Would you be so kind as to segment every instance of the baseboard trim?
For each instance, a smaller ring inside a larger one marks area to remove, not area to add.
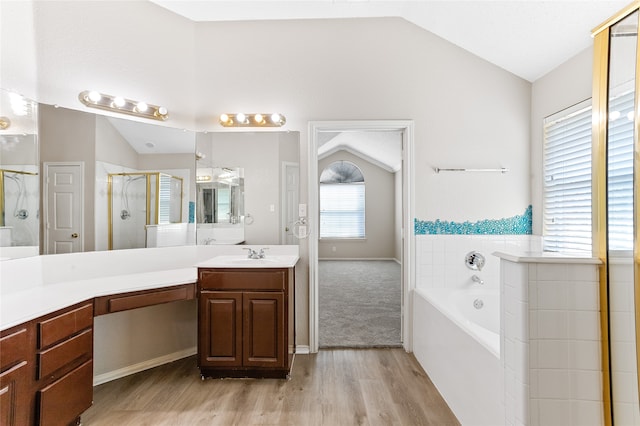
[[[306,345],[296,345],[296,354],[310,354],[310,346]]]
[[[320,258],[317,260],[322,261],[329,261],[327,260],[336,261],[395,261],[399,263],[397,259],[393,258]]]
[[[148,360],[122,368],[95,376],[93,379],[93,385],[95,386],[127,376],[142,371],[168,363],[197,354],[197,347],[193,347]]]

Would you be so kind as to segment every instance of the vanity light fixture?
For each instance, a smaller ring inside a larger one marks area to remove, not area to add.
[[[286,119],[283,114],[275,113],[238,113],[234,114],[228,113],[220,114],[219,123],[224,127],[281,127],[286,123]]]
[[[145,118],[163,121],[168,118],[168,112],[167,108],[146,103],[146,102],[130,100],[119,96],[115,96],[104,94],[94,91],[84,91],[79,94],[79,100],[85,105],[89,107],[101,109],[109,111],[127,114]]]

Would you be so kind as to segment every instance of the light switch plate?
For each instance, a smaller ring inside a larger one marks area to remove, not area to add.
[[[307,204],[299,204],[299,209],[298,216],[301,217],[306,217],[307,215]]]

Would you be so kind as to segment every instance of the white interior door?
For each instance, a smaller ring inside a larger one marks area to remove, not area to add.
[[[284,196],[282,201],[283,223],[281,227],[283,231],[282,243],[289,245],[297,245],[298,241],[292,231],[294,222],[298,220],[299,186],[299,167],[298,163],[293,163],[285,162],[283,165],[283,192]]]
[[[83,225],[83,189],[84,163],[44,163],[45,184],[45,249],[47,254],[71,253],[83,251],[84,246]]]

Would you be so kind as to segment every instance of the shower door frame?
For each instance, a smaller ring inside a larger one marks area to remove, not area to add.
[[[182,205],[184,196],[184,179],[181,177],[162,172],[124,172],[120,173],[109,173],[107,176],[107,202],[108,224],[108,250],[113,250],[113,176],[126,176],[141,175],[145,176],[146,186],[146,212],[145,225],[151,225],[151,185],[150,176],[156,175],[155,190],[156,197],[155,210],[155,224],[159,223],[159,205],[160,183],[160,175],[170,176],[170,178],[180,180],[180,221],[176,223],[182,223],[183,209]]]
[[[593,178],[592,195],[593,217],[593,245],[594,255],[599,257],[602,263],[600,269],[601,344],[603,381],[604,423],[608,426],[614,424],[612,369],[611,363],[610,308],[609,293],[610,289],[608,257],[608,188],[607,152],[608,138],[609,76],[611,27],[640,10],[640,1],[636,0],[593,30],[591,35],[594,39],[592,130],[593,140]],[[639,137],[640,127],[640,40],[637,36],[636,53],[634,111],[635,111],[633,144],[634,148],[633,183],[634,201],[633,272],[636,364],[637,385],[640,386],[640,317],[640,223],[638,216],[640,209],[640,146]],[[640,11],[638,17],[640,25]]]
[[[0,226],[6,226],[5,211],[6,206],[5,203],[5,193],[4,189],[5,177],[4,178],[5,173],[11,173],[25,175],[34,176],[38,176],[38,173],[36,172],[21,171],[8,169],[0,169]]]

